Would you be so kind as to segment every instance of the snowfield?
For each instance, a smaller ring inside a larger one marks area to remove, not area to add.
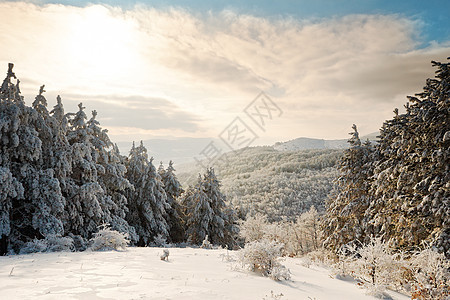
[[[366,294],[366,290],[359,287],[352,281],[347,281],[331,278],[329,270],[316,266],[304,267],[301,259],[287,258],[283,263],[291,270],[291,281],[277,282],[242,269],[237,261],[230,261],[237,253],[233,251],[184,248],[170,248],[169,261],[161,261],[160,256],[163,252],[163,248],[129,248],[126,252],[75,252],[43,253],[0,257],[0,299],[186,299],[350,299],[376,299]],[[408,297],[392,292],[388,292],[392,299],[408,299]]]

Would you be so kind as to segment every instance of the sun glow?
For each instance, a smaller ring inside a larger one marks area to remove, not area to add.
[[[83,11],[75,17],[70,27],[71,31],[68,35],[67,48],[67,59],[69,59],[76,69],[82,68],[81,76],[86,76],[90,78],[101,78],[103,82],[114,77],[115,81],[119,78],[129,78],[131,69],[136,66],[139,59],[136,34],[135,25],[132,21],[112,15],[110,11],[101,6],[91,6]]]

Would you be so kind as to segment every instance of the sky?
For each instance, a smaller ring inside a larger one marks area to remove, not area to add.
[[[41,85],[45,84],[46,96],[50,108],[56,104],[56,96],[61,95],[66,112],[76,112],[78,102],[83,102],[88,115],[95,109],[102,127],[108,129],[112,141],[119,142],[156,138],[224,138],[230,142],[230,129],[250,131],[253,145],[269,144],[301,137],[336,139],[347,138],[353,123],[357,124],[361,135],[376,132],[385,120],[392,118],[394,108],[403,108],[407,96],[420,92],[427,78],[435,76],[430,60],[445,61],[450,55],[450,2],[445,0],[415,1],[338,0],[290,1],[190,1],[186,0],[164,1],[35,1],[0,1],[0,66],[6,74],[8,62],[13,62],[27,105],[31,104]]]

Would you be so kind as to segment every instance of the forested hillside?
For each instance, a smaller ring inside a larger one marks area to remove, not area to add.
[[[238,213],[240,218],[244,218],[248,214],[262,213],[267,215],[272,222],[286,217],[291,220],[307,210],[313,205],[320,211],[324,210],[325,201],[333,186],[333,181],[337,174],[336,166],[343,150],[324,149],[320,150],[278,151],[271,147],[252,147],[243,149],[235,153],[229,153],[214,165],[218,176],[222,179],[223,191]],[[180,181],[190,183],[195,177],[191,175],[201,170],[199,166],[192,165],[188,168],[180,168]]]

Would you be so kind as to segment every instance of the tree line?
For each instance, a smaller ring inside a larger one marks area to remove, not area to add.
[[[172,244],[187,241],[199,245],[208,234],[215,244],[233,246],[233,211],[225,205],[225,197],[220,190],[220,184],[213,169],[208,169],[204,177],[200,176],[196,185],[185,192],[177,178],[172,162],[165,168],[162,164],[156,169],[143,144],[133,146],[128,156],[121,155],[117,146],[108,138],[108,131],[100,126],[95,109],[89,119],[81,102],[76,113],[66,113],[60,96],[58,96],[56,105],[50,111],[44,94],[45,86],[41,87],[31,106],[27,106],[20,91],[20,83],[13,71],[13,64],[10,64],[0,91],[0,254],[18,253],[31,242],[38,240],[71,242],[75,250],[84,250],[89,240],[101,225],[108,224],[112,229],[126,234],[133,245],[146,246],[160,239]]]

